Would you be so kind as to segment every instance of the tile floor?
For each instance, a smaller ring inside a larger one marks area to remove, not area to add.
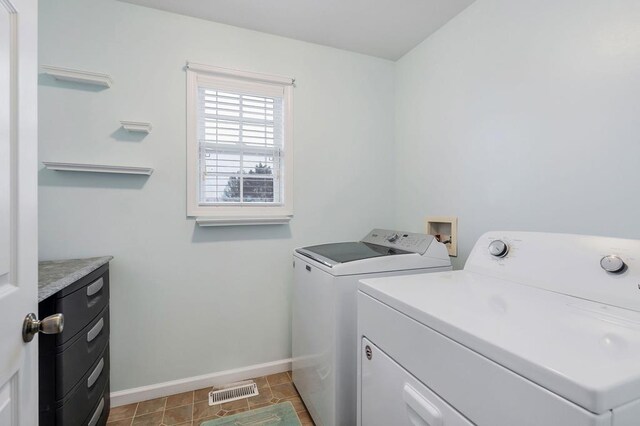
[[[212,406],[208,406],[208,394],[213,388],[206,388],[118,407],[112,408],[108,419],[107,426],[149,426],[170,425],[199,426],[202,422],[285,401],[291,401],[303,426],[313,426],[314,424],[295,388],[292,383],[290,371],[253,379],[257,383],[260,395],[250,398]]]

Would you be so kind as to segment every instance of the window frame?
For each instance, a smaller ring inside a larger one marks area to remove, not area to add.
[[[187,217],[195,217],[200,226],[275,224],[288,223],[293,215],[293,116],[293,88],[294,80],[290,78],[229,69],[188,62],[186,67],[187,79],[187,207]],[[205,86],[216,81],[228,81],[245,87],[252,84],[256,87],[268,85],[283,89],[283,123],[282,162],[283,172],[280,178],[283,188],[283,202],[275,205],[256,204],[246,203],[241,205],[230,203],[230,205],[200,205],[199,185],[200,181],[200,145],[198,139],[198,90],[201,84]]]

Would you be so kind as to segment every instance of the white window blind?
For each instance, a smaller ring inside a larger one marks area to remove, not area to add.
[[[234,70],[196,63],[187,62],[187,215],[195,218],[199,226],[221,226],[279,224],[288,223],[293,215],[293,78]]]
[[[199,204],[204,206],[209,205],[280,205],[284,203],[284,157],[285,153],[283,143],[284,120],[283,113],[283,96],[266,95],[256,91],[207,86],[198,86],[197,100],[199,159]]]

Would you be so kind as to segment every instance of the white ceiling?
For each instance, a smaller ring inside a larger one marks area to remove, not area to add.
[[[254,30],[394,60],[405,54],[473,2],[474,0],[252,0],[122,0],[128,2]]]

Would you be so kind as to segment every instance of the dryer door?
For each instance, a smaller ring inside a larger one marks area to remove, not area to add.
[[[425,426],[473,426],[470,422],[446,403],[434,393],[368,340],[363,338],[361,344],[361,410],[360,417],[362,426],[390,425]]]

